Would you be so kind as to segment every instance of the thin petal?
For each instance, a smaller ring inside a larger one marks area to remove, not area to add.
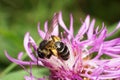
[[[118,45],[120,44],[120,38],[115,38],[117,39],[114,39],[107,41],[104,42],[105,45],[104,46],[106,47]]]
[[[18,55],[18,59],[21,60],[23,55],[23,52],[20,52]]]
[[[59,29],[58,25],[54,25],[56,26],[53,31],[52,34],[53,35],[59,36],[58,35],[59,33]]]
[[[94,59],[99,59],[103,53],[102,51],[103,45],[104,44],[101,44],[97,55]]]
[[[48,21],[46,21],[44,25],[44,28],[45,34],[48,30]]]
[[[89,27],[90,20],[90,16],[87,16],[84,23],[83,23],[78,32],[78,33],[75,38],[78,39],[82,39],[83,36],[87,31]]]
[[[58,36],[59,32],[58,22],[59,14],[60,13],[55,13],[53,18],[52,21],[51,25],[54,29],[53,30],[52,35],[54,35]]]
[[[93,36],[94,27],[95,23],[95,19],[93,19],[91,23],[87,33],[88,39],[91,39]]]
[[[45,31],[44,33],[40,28],[40,23],[38,23],[38,32],[41,38],[44,39],[45,35]]]
[[[30,37],[29,33],[26,33],[24,39],[24,47],[26,51],[29,56],[33,61],[37,61],[37,60],[33,54],[33,52],[30,47]],[[33,41],[33,43],[34,43],[34,42]]]
[[[108,56],[113,57],[111,58],[116,58],[120,57],[120,55],[115,54],[112,52],[103,51],[105,55],[106,54]]]
[[[70,18],[70,31],[72,35],[73,33],[73,17],[71,13]]]
[[[98,41],[103,41],[106,37],[107,29],[105,27],[100,34],[98,38]]]
[[[120,27],[120,21],[117,26],[113,31],[108,34],[107,33],[107,37],[111,36],[112,35],[117,31],[118,31],[118,30]]]
[[[62,12],[59,13],[59,18],[58,19],[59,23],[64,30],[68,33],[69,33],[69,31],[63,21],[62,16]]]
[[[13,62],[20,65],[22,64],[23,65],[30,65],[30,62],[28,61],[24,61],[13,58],[12,57],[8,55],[7,51],[5,51],[5,54],[8,59]],[[34,62],[31,62],[32,65],[36,65],[38,63]]]

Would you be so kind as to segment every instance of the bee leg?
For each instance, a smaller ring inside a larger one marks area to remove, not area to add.
[[[51,52],[50,54],[46,56],[49,60],[52,55]]]
[[[51,50],[52,55],[56,56],[57,57],[58,57],[58,53],[56,49],[52,49],[54,50]]]

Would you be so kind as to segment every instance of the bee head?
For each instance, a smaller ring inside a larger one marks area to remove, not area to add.
[[[47,44],[49,42],[47,40],[43,40],[39,45],[39,49],[43,50]]]
[[[40,49],[37,49],[37,54],[40,58],[44,58],[45,56],[46,55],[42,52],[38,50]]]

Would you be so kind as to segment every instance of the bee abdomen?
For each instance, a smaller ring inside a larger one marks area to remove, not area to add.
[[[68,60],[69,58],[69,54],[70,54],[67,46],[62,42],[56,42],[56,45],[59,56],[64,60]]]
[[[63,51],[64,52],[60,52],[58,51],[60,55],[63,60],[68,60],[69,56],[69,54],[70,54],[67,46],[66,45]]]
[[[58,51],[61,52],[62,52],[65,46],[64,43],[60,42],[56,42],[55,44],[57,48]]]

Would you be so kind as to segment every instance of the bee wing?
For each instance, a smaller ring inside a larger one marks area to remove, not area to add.
[[[46,34],[44,39],[47,40],[49,39],[52,34],[53,30],[54,32],[55,27],[59,26],[58,25],[58,15],[60,14],[56,13],[55,14],[53,18],[49,28]]]

